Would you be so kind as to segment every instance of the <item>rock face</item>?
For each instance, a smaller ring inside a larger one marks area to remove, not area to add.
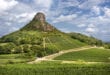
[[[31,22],[24,27],[23,28],[22,30],[38,30],[46,32],[54,31],[56,28],[52,26],[52,25],[47,22],[46,23],[46,18],[44,14],[40,12],[38,12],[35,16]]]
[[[35,25],[36,28],[42,30],[43,31],[47,31],[45,32],[49,31],[53,31],[54,27],[46,22],[46,19],[44,14],[40,12],[39,12],[35,15],[34,20],[40,21],[41,23],[41,25]]]
[[[45,22],[45,15],[42,13],[40,12],[36,14],[34,18],[34,20],[39,20],[37,21]]]

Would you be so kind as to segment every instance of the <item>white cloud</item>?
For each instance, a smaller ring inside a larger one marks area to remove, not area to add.
[[[53,0],[34,0],[35,4],[36,4],[37,8],[49,9],[51,7],[52,1]]]
[[[60,30],[66,32],[66,33],[70,33],[70,31],[66,28],[60,28]]]
[[[79,4],[78,0],[64,0],[66,1],[62,0],[59,0],[59,5],[58,6],[59,8],[63,8],[73,6],[78,6]]]
[[[93,6],[92,11],[94,13],[97,15],[100,15],[100,8],[97,6]]]
[[[90,28],[94,28],[97,27],[93,24],[89,24],[88,27]]]
[[[65,15],[67,16],[61,15],[53,21],[53,23],[64,22],[68,22],[73,20],[78,16],[75,14],[71,14],[73,15]]]
[[[18,15],[15,15],[16,18],[19,19],[19,23],[26,22],[32,19],[36,13],[37,12],[32,12],[30,13],[22,13]]]
[[[110,17],[110,8],[105,7],[104,9],[105,15],[106,17]]]
[[[98,27],[97,29],[96,25],[92,24],[88,24],[86,29],[84,30],[88,33],[95,33],[95,35],[98,31]]]
[[[104,0],[84,0],[86,1],[79,5],[79,8],[86,9],[90,9],[94,6],[96,6],[106,1]]]
[[[11,26],[11,22],[6,22],[6,24],[5,22],[6,26]]]
[[[85,31],[88,33],[95,33],[96,31],[96,29],[94,28],[87,28]]]
[[[20,29],[17,27],[11,27],[13,28],[9,29],[9,32],[15,31]]]
[[[7,10],[11,8],[17,4],[18,4],[18,2],[14,0],[9,0],[11,1],[7,0],[0,0],[0,12]]]
[[[76,25],[81,28],[83,27],[86,27],[86,25],[84,24],[79,24],[81,25]]]

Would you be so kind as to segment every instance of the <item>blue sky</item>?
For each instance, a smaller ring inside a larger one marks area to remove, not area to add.
[[[18,30],[29,22],[34,16],[37,12],[41,12],[45,13],[47,20],[50,23],[59,29],[65,32],[79,32],[84,34],[91,35],[100,39],[104,41],[110,41],[109,36],[110,38],[110,0],[0,0],[0,36],[2,36],[14,31]]]

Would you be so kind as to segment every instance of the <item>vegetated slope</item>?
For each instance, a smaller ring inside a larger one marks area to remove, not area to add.
[[[93,62],[110,62],[110,50],[102,49],[92,48],[94,49],[89,49],[81,51],[73,52],[67,53],[62,55],[55,58],[57,60],[68,60],[73,61],[71,60],[75,61],[82,60],[82,61]]]
[[[8,65],[0,66],[0,75],[8,75],[6,74],[11,75],[109,75],[110,73],[110,64],[90,64],[92,65],[85,64],[62,64],[59,62],[55,62],[55,61],[53,62],[43,62],[36,64],[16,64]]]
[[[58,52],[59,50],[63,50],[85,46],[86,44],[79,41],[70,37],[70,36],[58,30],[54,27],[45,21],[45,15],[41,13],[37,13],[31,22],[29,23],[18,31],[12,33],[2,37],[0,40],[1,44],[0,45],[0,54],[6,54],[19,53],[23,53],[21,54],[25,53],[25,55],[30,56],[36,56],[40,57],[50,54]]]
[[[67,34],[71,36],[71,38],[76,39],[87,44],[91,45],[95,46],[93,45],[99,46],[103,46],[105,43],[100,40],[95,38],[91,36],[87,36],[80,33],[76,33],[74,32]]]

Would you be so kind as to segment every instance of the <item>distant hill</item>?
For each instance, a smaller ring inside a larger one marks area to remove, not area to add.
[[[93,45],[98,45],[96,44],[100,42],[100,41],[94,38],[92,38],[85,36],[81,34],[73,33],[67,34],[62,32],[47,22],[46,21],[45,15],[44,14],[39,12],[40,13],[37,13],[30,23],[29,23],[25,26],[19,30],[17,31],[2,37],[1,39],[0,37],[0,54],[22,53],[26,54],[28,56],[36,56],[40,57],[50,54],[58,52],[61,50],[65,50],[79,47],[90,45],[92,44]]]

